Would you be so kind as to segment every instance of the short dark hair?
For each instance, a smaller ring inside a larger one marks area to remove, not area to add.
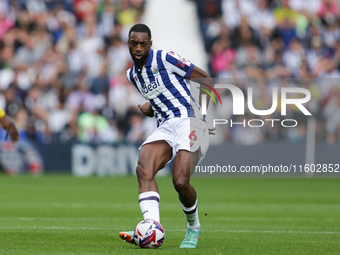
[[[135,32],[148,33],[148,34],[151,40],[151,32],[149,28],[149,27],[144,24],[136,24],[130,29],[129,34],[129,38],[132,32]]]

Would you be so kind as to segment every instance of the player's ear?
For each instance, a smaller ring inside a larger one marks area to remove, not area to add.
[[[150,44],[150,48],[152,46],[152,42],[153,42],[151,39]]]

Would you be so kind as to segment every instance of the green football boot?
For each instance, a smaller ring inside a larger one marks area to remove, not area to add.
[[[199,237],[200,229],[197,231],[192,230],[188,228],[187,227],[187,231],[185,237],[180,246],[180,248],[196,248]]]

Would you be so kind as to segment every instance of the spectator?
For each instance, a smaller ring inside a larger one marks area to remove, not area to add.
[[[250,13],[249,19],[249,23],[252,27],[253,29],[258,30],[259,30],[264,27],[270,30],[272,30],[275,28],[276,24],[275,15],[274,17],[273,11],[269,8],[269,4],[268,0],[258,0],[257,3],[258,3],[258,7],[255,11]]]
[[[339,14],[339,7],[337,1],[333,0],[322,0],[322,2],[320,8],[318,12],[319,17],[326,23],[330,24],[334,22],[336,18]]]
[[[292,39],[289,45],[289,48],[284,52],[283,57],[283,61],[285,65],[286,66],[287,66],[295,77],[297,76],[298,71],[303,59],[304,59],[305,53],[303,48],[299,41],[296,39]]]
[[[213,54],[214,54],[212,62],[212,72],[217,75],[221,72],[225,70],[229,71],[231,63],[233,63],[236,59],[236,51],[232,48],[231,47],[231,42],[229,38],[225,36],[226,37],[219,38],[214,44],[212,50]]]
[[[110,125],[108,120],[99,114],[98,108],[90,112],[85,112],[79,115],[78,122],[79,129],[78,130],[78,135],[79,141],[87,143],[113,143],[117,138],[117,132]]]

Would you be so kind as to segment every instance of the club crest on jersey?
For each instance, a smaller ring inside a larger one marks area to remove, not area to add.
[[[137,74],[136,76],[135,74],[134,78],[137,83],[138,81]]]
[[[152,73],[155,75],[159,73],[159,72],[156,66],[152,68]]]

